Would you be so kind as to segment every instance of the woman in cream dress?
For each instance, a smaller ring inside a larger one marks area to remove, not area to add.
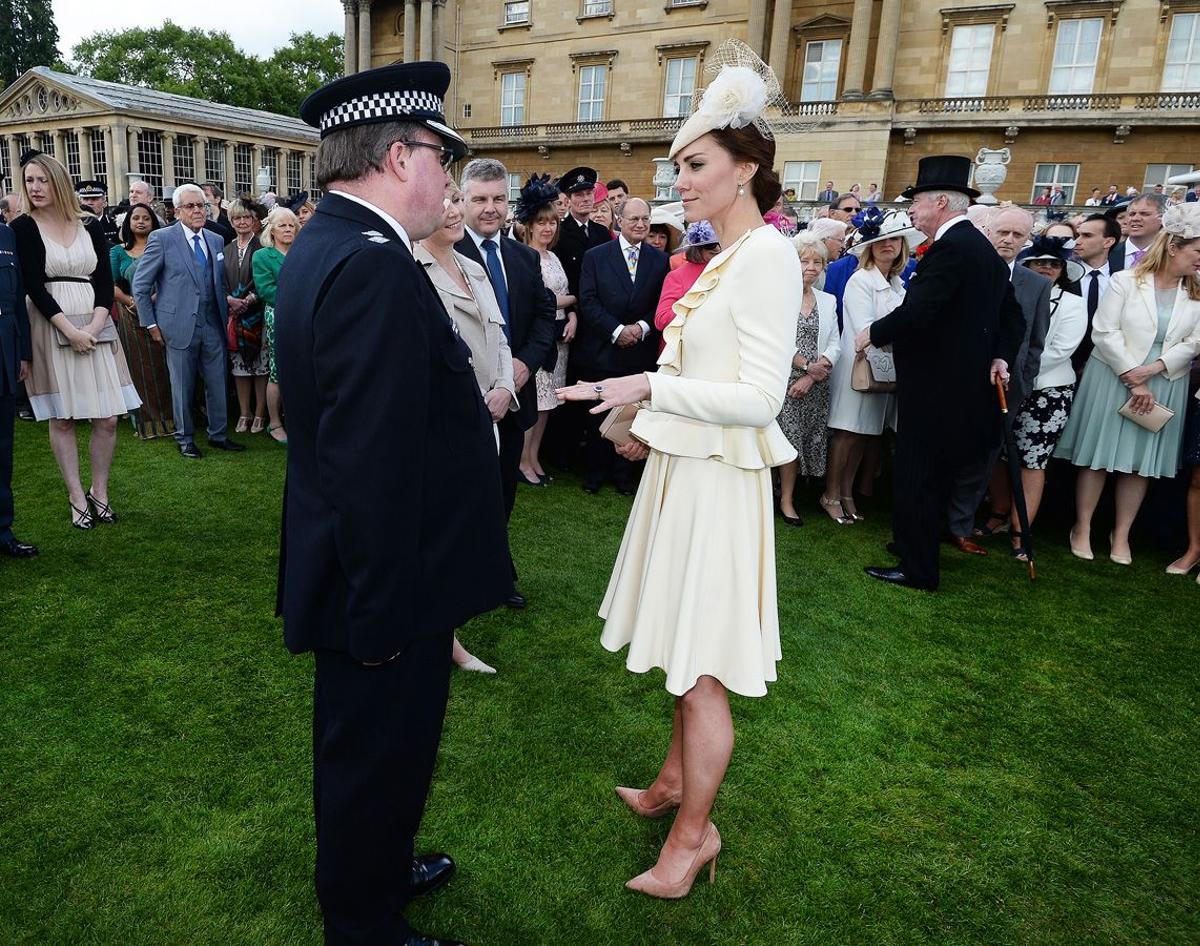
[[[776,423],[788,383],[803,285],[800,263],[788,239],[762,220],[782,191],[773,169],[775,143],[744,115],[774,96],[775,77],[742,45],[732,40],[722,48],[757,64],[757,69],[724,69],[712,82],[698,108],[677,135],[670,154],[680,167],[677,183],[689,221],[709,219],[723,248],[674,307],[657,373],[581,382],[558,392],[566,399],[599,401],[593,412],[644,402],[632,428],[637,441],[620,449],[628,459],[648,459],[600,614],[606,621],[601,643],[612,652],[628,646],[627,667],[635,672],[663,670],[667,691],[675,696],[673,739],[657,779],[645,790],[618,788],[618,794],[639,815],[655,817],[680,809],[656,865],[626,886],[663,899],[686,896],[700,868],[714,863],[722,842],[708,818],[732,752],[733,730],[727,691],[751,697],[764,696],[781,657],[776,595],[771,467],[795,460],[796,453]]]

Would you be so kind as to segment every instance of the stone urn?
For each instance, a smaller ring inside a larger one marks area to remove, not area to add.
[[[976,203],[984,205],[995,205],[999,203],[995,193],[1007,178],[1007,167],[1012,157],[1010,148],[998,149],[981,148],[975,159],[974,184],[981,194]]]
[[[673,187],[677,176],[673,160],[664,157],[653,159],[656,168],[653,180],[655,188],[655,202],[667,202],[679,200],[679,196]]]

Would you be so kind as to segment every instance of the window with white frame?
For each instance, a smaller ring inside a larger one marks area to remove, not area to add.
[[[801,92],[801,101],[807,102],[818,101],[830,101],[837,98],[837,93],[842,43],[840,39],[807,42],[805,49],[805,59]]]
[[[613,0],[584,0],[583,9],[583,17],[610,15],[613,11]]]
[[[193,141],[191,137],[180,135],[174,139],[171,158],[176,182],[195,180],[196,174]]]
[[[583,122],[599,121],[603,119],[606,87],[607,66],[602,64],[580,66],[579,71],[579,88],[578,121]]]
[[[1190,173],[1194,170],[1194,166],[1190,164],[1147,164],[1145,173],[1143,191],[1151,191],[1155,185],[1167,186],[1167,180],[1171,177],[1182,174]]]
[[[204,156],[205,166],[205,180],[216,183],[225,191],[226,186],[225,177],[225,160],[224,141],[209,138],[206,143]]]
[[[72,131],[63,133],[65,153],[65,165],[73,184],[78,184],[81,179],[80,143],[77,134]]]
[[[270,179],[268,189],[273,192],[279,192],[278,171],[278,161],[279,149],[275,147],[262,147],[262,163],[268,170]]]
[[[6,190],[15,190],[14,182],[10,181],[11,167],[7,138],[0,135],[0,186]]]
[[[155,197],[163,193],[163,155],[161,134],[156,131],[142,131],[137,134],[137,151],[141,178],[149,184]]]
[[[508,186],[508,198],[510,202],[515,202],[519,199],[522,185],[522,174],[511,172],[507,174]]]
[[[508,0],[504,5],[504,25],[516,25],[525,24],[530,22],[530,4],[529,0]]]
[[[236,144],[234,150],[234,190],[236,194],[254,193],[254,171],[252,167],[252,147],[248,144]]]
[[[286,165],[287,163],[287,184],[289,192],[293,194],[297,194],[303,189],[302,180],[301,153],[290,149],[287,153]]]
[[[105,181],[107,176],[107,155],[104,132],[102,128],[95,128],[90,130],[91,140],[92,162],[93,174],[97,180]]]
[[[946,77],[945,98],[986,96],[995,27],[993,23],[956,26],[953,31]]]
[[[526,76],[524,72],[511,72],[502,74],[501,79],[501,106],[500,125],[520,125],[525,123]]]
[[[685,117],[691,112],[692,103],[695,87],[697,61],[695,57],[671,58],[666,60],[666,77],[663,114],[666,118]]]
[[[784,172],[782,182],[782,186],[785,193],[790,190],[794,191],[794,200],[816,200],[820,183],[821,161],[789,161],[784,163]]]
[[[1075,194],[1080,164],[1037,164],[1035,171],[1035,180],[1030,198],[1031,202],[1039,196],[1048,188],[1061,187],[1067,204],[1075,204]]]
[[[1200,90],[1200,14],[1176,14],[1173,18],[1166,53],[1162,82],[1162,92],[1180,92]]]
[[[1050,95],[1085,95],[1092,94],[1103,26],[1103,18],[1087,18],[1083,19],[1064,19],[1059,22],[1049,88]]]

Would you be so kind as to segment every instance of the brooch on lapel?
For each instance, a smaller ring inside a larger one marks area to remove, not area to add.
[[[377,230],[370,230],[368,231],[362,231],[362,235],[368,238],[371,242],[378,243],[387,243],[391,241]]]

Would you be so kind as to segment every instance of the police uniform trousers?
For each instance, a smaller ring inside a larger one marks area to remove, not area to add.
[[[21,386],[18,382],[11,390],[6,383],[2,371],[0,371],[0,539],[11,537],[11,528],[14,518],[14,502],[11,486],[13,468],[14,426],[16,410],[16,388]]]
[[[398,946],[411,931],[403,914],[408,898],[414,838],[421,821],[440,742],[449,688],[453,631],[449,629],[412,640],[394,659],[374,667],[364,666],[343,651],[315,650],[313,788],[317,846],[315,886],[323,913],[326,946]]]

